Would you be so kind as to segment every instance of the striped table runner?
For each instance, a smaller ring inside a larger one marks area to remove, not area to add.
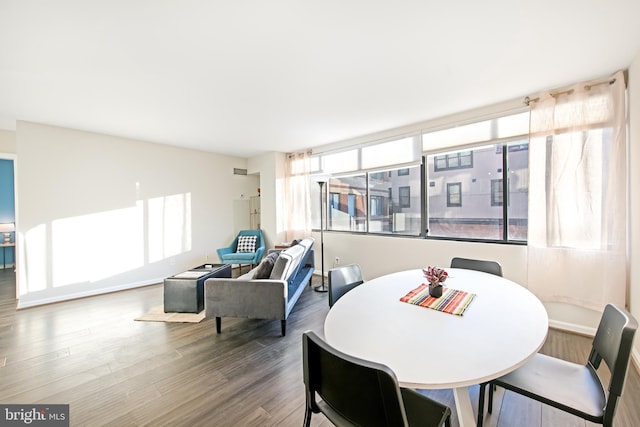
[[[475,298],[476,294],[444,287],[442,296],[439,298],[435,298],[429,295],[428,284],[421,284],[418,288],[414,289],[400,299],[400,301],[429,308],[451,314],[462,316],[464,312],[471,302]]]

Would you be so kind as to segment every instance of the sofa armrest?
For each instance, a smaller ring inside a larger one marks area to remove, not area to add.
[[[264,279],[248,280],[221,278],[213,278],[205,280],[205,311],[207,317],[238,317],[272,319],[286,319],[287,282],[283,280]]]

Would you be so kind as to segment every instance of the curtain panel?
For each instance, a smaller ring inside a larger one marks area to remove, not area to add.
[[[627,284],[627,262],[626,247],[627,225],[626,207],[627,185],[625,83],[623,73],[619,71],[611,80],[581,83],[561,92],[542,94],[531,103],[529,155],[528,274],[528,287],[543,301],[569,303],[599,311],[603,310],[606,303],[625,305]]]
[[[285,222],[285,233],[287,241],[308,236],[311,232],[310,182],[310,166],[309,153],[304,152],[300,153],[293,153],[287,155],[285,170],[285,195],[286,199]]]

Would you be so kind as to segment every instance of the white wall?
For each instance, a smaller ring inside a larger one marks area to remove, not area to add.
[[[630,132],[630,199],[629,203],[630,215],[630,256],[629,260],[630,270],[630,311],[640,322],[640,191],[634,187],[640,184],[640,51],[629,68],[629,81],[628,88]],[[640,337],[636,336],[634,347],[634,358],[636,366],[640,367]]]
[[[452,257],[457,256],[473,258],[499,260],[503,268],[503,276],[520,283],[526,283],[526,246],[463,242],[414,238],[391,237],[334,232],[324,232],[325,272],[334,266],[335,257],[339,257],[341,265],[356,263],[360,264],[365,280],[398,271],[431,266],[449,266]],[[316,255],[316,271],[321,269],[320,247],[321,237],[319,232],[314,232]]]
[[[228,244],[233,238],[233,201],[242,195],[254,194],[258,186],[258,177],[233,175],[233,168],[247,168],[247,159],[238,158],[27,122],[17,122],[16,151],[19,164],[17,185],[18,203],[18,257],[19,308],[159,282],[165,277],[206,262],[218,262],[215,249]]]
[[[356,263],[361,266],[365,279],[370,279],[401,270],[421,268],[431,265],[445,267],[450,265],[451,258],[456,256],[499,261],[505,277],[527,288],[527,246],[424,239],[368,235],[325,231],[324,235],[325,273],[335,265],[335,258],[339,257],[340,265]],[[548,302],[543,302],[549,315],[551,326],[592,336],[595,332],[601,313],[569,304]],[[321,234],[314,231],[316,255],[315,263],[317,274],[321,272]]]
[[[259,174],[260,179],[261,199],[261,227],[268,248],[271,248],[277,243],[285,240],[285,231],[282,222],[282,213],[286,207],[283,202],[283,196],[284,164],[286,156],[284,153],[274,152],[270,152],[263,155],[254,157],[248,160],[248,174]]]
[[[16,136],[14,131],[2,130],[0,128],[0,153],[16,153]]]

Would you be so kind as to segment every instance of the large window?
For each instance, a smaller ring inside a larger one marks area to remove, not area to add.
[[[396,173],[396,171],[386,171],[382,173],[369,173],[369,198],[370,214],[368,224],[368,231],[374,233],[383,233],[409,235],[420,235],[421,227],[421,200],[420,196],[421,182],[421,170],[420,165],[403,169],[407,173]]]
[[[617,111],[618,100],[594,96],[592,90],[596,86],[583,86],[589,96],[584,100],[572,99],[554,103],[551,107],[541,104],[529,110],[410,134],[313,155],[311,159],[311,173],[331,173],[333,177],[326,189],[328,229],[354,232],[399,234],[438,238],[500,242],[540,242],[553,248],[577,247],[595,249],[601,242],[602,227],[592,227],[593,223],[604,224],[607,219],[601,212],[612,203],[607,197],[618,197],[611,189],[618,185],[609,181],[619,167],[606,168],[606,163],[613,154],[607,144],[611,139],[609,117],[612,111]],[[319,226],[318,185],[311,187],[314,228]],[[606,227],[617,227],[619,222],[608,222]],[[588,173],[573,173],[583,166]],[[556,95],[570,96],[574,89]],[[624,135],[624,131],[615,131],[614,135]],[[573,217],[583,220],[573,224]],[[575,151],[569,143],[576,143]],[[566,168],[574,163],[579,166]]]
[[[421,229],[421,166],[406,167],[408,174],[398,176],[395,170],[390,170],[354,175],[332,177],[329,182],[327,193],[327,229],[335,231],[366,232],[374,233],[408,235],[419,236]],[[320,197],[317,188],[313,197]],[[312,205],[319,206],[319,201],[315,204],[312,199]],[[319,215],[317,221],[319,227]]]
[[[329,197],[327,230],[353,231],[366,231],[367,207],[366,174],[335,178],[331,178],[329,182]]]
[[[326,222],[328,230],[491,241],[527,241],[528,189],[528,112],[502,116],[482,121],[393,140],[317,155],[314,171],[332,173],[332,177],[326,189],[328,205]],[[312,188],[312,207],[314,226],[319,227],[319,203],[313,199],[319,197],[318,188]]]
[[[431,146],[446,147],[460,145],[478,145],[471,149],[438,152],[426,156],[425,180],[428,184],[426,209],[427,215],[427,236],[462,239],[501,241],[526,241],[528,218],[528,113],[518,113],[470,124],[423,134],[423,150]]]
[[[472,149],[473,167],[464,169],[442,170],[436,168],[437,159],[454,154],[449,153],[427,156],[426,180],[430,184],[427,189],[428,236],[491,240],[527,240],[528,153],[526,141],[520,141],[480,147]],[[508,170],[507,189],[505,189],[504,170]],[[512,143],[518,148],[514,150],[508,149]],[[507,209],[503,208],[506,200]]]

